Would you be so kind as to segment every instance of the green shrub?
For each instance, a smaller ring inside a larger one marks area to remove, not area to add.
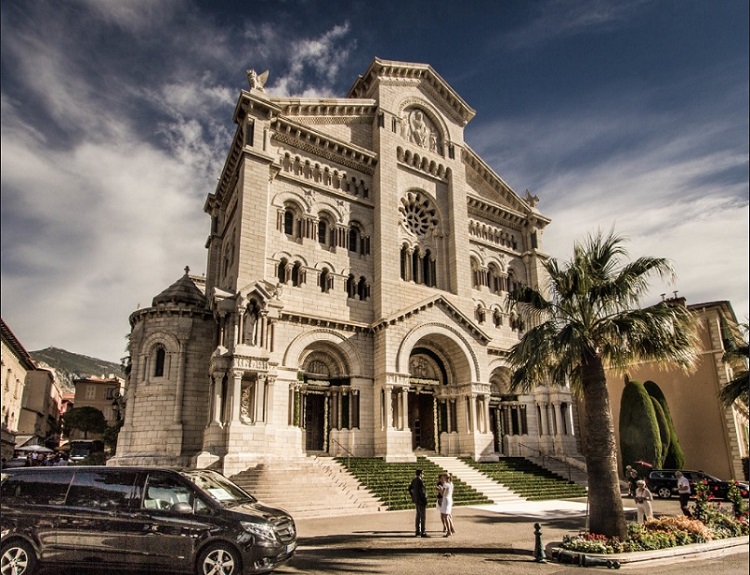
[[[686,461],[678,439],[666,398],[662,391],[656,383],[652,381],[645,381],[644,386],[650,396],[658,402],[664,412],[669,430],[669,442],[667,447],[662,450],[664,455],[663,466],[669,469],[683,469]]]
[[[662,444],[658,421],[651,397],[642,383],[628,379],[626,375],[625,386],[622,393],[619,423],[619,434],[623,465],[641,461],[649,462],[654,468],[662,468]]]

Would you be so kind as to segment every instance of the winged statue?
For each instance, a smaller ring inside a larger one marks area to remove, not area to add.
[[[263,73],[259,74],[253,69],[248,69],[247,74],[248,82],[251,90],[256,89],[261,92],[265,92],[264,86],[268,78],[269,74],[269,70],[264,71]]]

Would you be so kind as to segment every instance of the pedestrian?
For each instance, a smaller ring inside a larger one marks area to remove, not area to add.
[[[638,473],[632,466],[628,465],[626,468],[626,479],[628,482],[629,489],[628,496],[634,497],[635,491],[637,487],[637,482],[639,479]]]
[[[675,471],[675,477],[677,477],[677,484],[678,494],[680,502],[680,506],[684,515],[688,517],[693,517],[688,507],[688,504],[691,492],[691,488],[689,480],[685,477],[681,471]]]
[[[444,475],[444,478],[442,490],[443,497],[441,505],[441,519],[445,526],[445,530],[444,537],[448,537],[455,533],[455,531],[452,517],[453,497],[453,493],[454,487],[450,473]]]
[[[645,517],[645,520],[649,520],[653,519],[653,513],[651,501],[654,499],[644,480],[638,480],[636,486],[634,497],[637,511],[637,520],[639,524],[643,523]]]
[[[429,537],[426,531],[426,511],[427,501],[426,488],[423,479],[423,472],[420,468],[415,471],[415,476],[408,489],[412,501],[415,505],[416,512],[415,521],[415,536]]]
[[[436,508],[439,512],[441,517],[441,521],[443,528],[444,535],[447,531],[447,527],[445,519],[443,514],[441,510],[442,509],[443,493],[444,486],[445,474],[440,474],[436,486],[437,499],[436,504]]]

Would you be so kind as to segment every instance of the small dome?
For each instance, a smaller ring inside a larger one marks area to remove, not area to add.
[[[178,280],[154,298],[153,297],[152,306],[171,303],[180,304],[185,304],[197,306],[206,306],[206,300],[205,296],[188,274],[187,268],[186,273]]]

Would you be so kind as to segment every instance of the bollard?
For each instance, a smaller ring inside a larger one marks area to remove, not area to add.
[[[541,526],[538,522],[534,524],[535,536],[535,548],[534,553],[535,561],[541,563],[546,563],[546,557],[541,537]]]

